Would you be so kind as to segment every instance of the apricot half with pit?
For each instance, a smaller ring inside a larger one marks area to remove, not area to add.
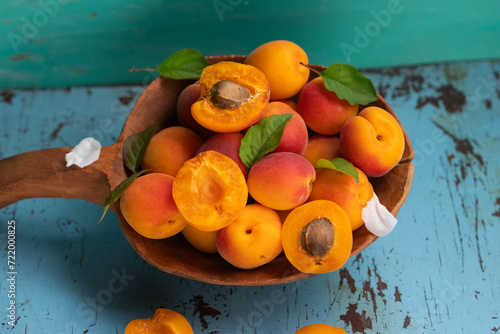
[[[333,202],[326,200],[315,200],[302,205],[292,210],[283,223],[282,234],[282,243],[284,252],[286,257],[295,268],[304,273],[311,273],[315,274],[331,272],[336,270],[343,266],[348,259],[351,252],[353,242],[353,238],[350,221],[346,213],[340,206]]]
[[[256,123],[263,115],[269,101],[270,92],[268,82],[264,73],[255,67],[235,62],[224,61],[206,67],[203,71],[200,78],[200,98],[191,107],[192,116],[202,126],[210,130],[218,132],[235,132],[240,131]]]
[[[174,200],[182,216],[192,225],[196,228],[203,231],[215,231],[229,225],[245,208],[248,196],[248,189],[244,175],[238,165],[230,158],[216,151],[210,150],[201,153],[186,162],[178,172],[174,181],[172,192]]]

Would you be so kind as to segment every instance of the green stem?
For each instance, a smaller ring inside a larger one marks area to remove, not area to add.
[[[315,69],[308,64],[304,64],[303,62],[300,62],[300,64],[308,68],[312,71],[321,76],[321,72]]]

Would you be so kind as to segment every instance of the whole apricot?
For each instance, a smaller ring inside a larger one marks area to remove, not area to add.
[[[179,171],[174,181],[172,192],[174,200],[180,212],[187,221],[196,228],[205,231],[216,231],[230,224],[243,210],[246,205],[248,194],[248,189],[245,178],[238,165],[230,158],[218,152],[210,150],[201,153],[186,162]]]
[[[268,81],[264,73],[253,66],[227,61],[223,61],[204,68],[200,78],[201,91],[199,99],[191,107],[191,112],[194,119],[205,128],[217,132],[238,132],[258,122],[263,115],[269,101],[269,86]]]
[[[190,244],[195,248],[201,252],[209,254],[213,254],[217,253],[216,240],[217,231],[203,231],[196,228],[188,223],[181,232],[185,238],[188,242]]]
[[[382,108],[372,106],[364,109],[360,112],[358,116],[350,118],[343,126],[340,133],[340,144],[342,156],[364,172],[368,177],[379,177],[384,175],[397,165],[401,159],[405,146],[405,142],[403,132],[399,124],[391,114]]]
[[[276,101],[269,103],[265,113],[263,117],[281,114],[291,114],[292,118],[287,123],[284,129],[279,146],[272,152],[292,152],[300,155],[304,155],[308,142],[308,133],[306,124],[300,115],[288,105],[282,102]]]
[[[312,165],[316,167],[318,160],[321,159],[331,160],[337,158],[341,156],[340,143],[339,137],[335,136],[327,136],[316,134],[309,137],[307,147],[304,156]]]
[[[320,199],[328,200],[332,201],[341,206],[348,215],[351,225],[353,231],[365,223],[362,219],[362,210],[373,195],[373,188],[366,175],[361,170],[356,168],[358,175],[358,181],[352,176],[339,171],[325,168],[318,168],[316,172],[317,177],[313,185],[313,189],[307,201],[312,201]]]
[[[179,211],[174,201],[172,194],[172,189],[174,181],[173,177],[169,175],[160,173],[152,173],[137,178],[123,193],[120,198],[120,210],[128,224],[138,233],[146,238],[155,239],[161,239],[169,237],[178,233],[184,228],[187,222]]]
[[[310,195],[316,175],[314,167],[303,157],[295,153],[287,152],[276,152],[267,155],[253,165],[249,172],[247,180],[250,195],[259,203],[275,210],[290,210],[304,203]]]
[[[180,126],[172,126],[164,129],[159,132],[152,137],[146,149],[142,162],[142,169],[151,169],[151,172],[168,174],[175,177],[178,171],[185,161],[195,156],[196,153],[203,143],[202,139],[193,131],[187,128]]]
[[[248,204],[239,216],[231,224],[217,232],[216,244],[219,254],[228,262],[234,266],[241,269],[251,269],[256,268],[268,263],[278,256],[282,250],[281,237],[281,230],[282,224],[279,215],[273,210],[259,204]]]
[[[347,334],[345,330],[344,329],[325,324],[312,324],[305,326],[297,330],[294,334]]]
[[[237,131],[233,133],[220,133],[216,134],[207,140],[203,143],[198,151],[198,154],[209,150],[213,150],[223,154],[227,156],[237,163],[246,179],[248,172],[248,168],[241,159],[239,154],[243,135]]]
[[[310,69],[300,64],[308,64],[308,57],[306,53],[300,46],[293,42],[285,40],[274,40],[261,45],[252,51],[246,58],[245,63],[260,69],[266,76],[269,82],[271,94],[270,99],[275,100],[286,99],[295,95],[301,90],[306,83],[309,77]]]
[[[359,109],[359,105],[351,105],[347,100],[343,100],[338,97],[335,92],[329,91],[325,86],[321,77],[317,77],[306,84],[299,96],[297,104],[298,108],[298,112],[302,117],[309,128],[319,134],[326,135],[334,135],[339,133],[342,126],[350,117],[356,116]]]
[[[325,273],[337,270],[345,264],[349,257],[352,249],[353,238],[350,221],[345,211],[338,205],[332,201],[324,200],[315,200],[301,205],[290,212],[283,224],[282,231],[282,244],[285,255],[289,262],[298,270],[305,273]]]

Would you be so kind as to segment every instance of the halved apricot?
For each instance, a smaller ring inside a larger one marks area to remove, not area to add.
[[[191,107],[192,116],[202,126],[210,130],[218,132],[235,132],[240,131],[256,123],[263,115],[269,101],[270,92],[268,82],[264,73],[255,67],[235,62],[224,61],[206,67],[203,71],[200,78],[201,90],[199,99]]]
[[[286,257],[292,265],[300,271],[306,273],[324,273],[334,271],[343,266],[348,259],[351,252],[353,240],[350,221],[345,211],[338,205],[333,202],[326,200],[316,200],[302,205],[292,210],[285,220],[282,230],[282,237],[283,249]]]
[[[180,212],[187,221],[196,228],[203,231],[215,231],[229,225],[244,210],[248,197],[248,189],[245,178],[237,163],[230,158],[218,152],[210,150],[201,153],[186,162],[178,172],[174,181],[172,192],[174,200]]]

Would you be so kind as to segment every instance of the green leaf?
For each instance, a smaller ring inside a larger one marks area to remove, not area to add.
[[[345,64],[332,64],[325,70],[321,72],[318,72],[323,79],[324,84],[327,89],[336,93],[339,98],[348,101],[351,105],[360,104],[367,104],[376,100],[377,100],[376,90],[371,80],[362,75],[355,67]]]
[[[272,151],[278,147],[286,124],[292,117],[292,113],[287,113],[285,114],[272,115],[262,119],[256,124],[250,127],[242,140],[239,155],[245,165],[250,169],[252,165],[261,159],[266,154]]]
[[[123,156],[124,163],[134,174],[139,169],[142,159],[144,156],[147,147],[156,129],[156,125],[152,125],[142,132],[130,136],[124,141]]]
[[[331,160],[323,159],[319,159],[317,163],[316,168],[326,168],[335,170],[349,175],[353,177],[358,183],[359,179],[359,178],[357,170],[354,168],[353,164],[345,159],[341,158],[336,158]]]
[[[111,193],[105,201],[104,206],[104,210],[103,214],[98,222],[99,223],[101,222],[110,206],[117,201],[126,189],[129,186],[142,174],[148,170],[143,170],[138,172],[137,172],[132,175],[120,183]]]
[[[198,51],[194,49],[184,49],[175,53],[163,61],[156,70],[160,75],[174,79],[198,79],[206,66],[210,65],[204,56]]]

